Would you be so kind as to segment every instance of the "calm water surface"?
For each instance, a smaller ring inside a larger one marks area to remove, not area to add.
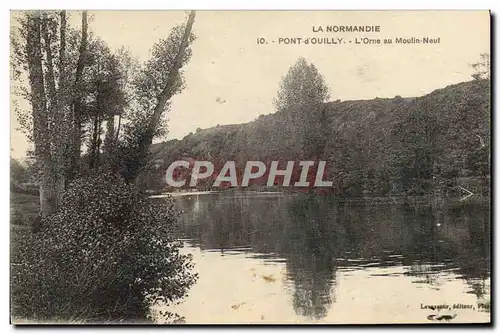
[[[479,306],[490,302],[490,258],[489,205],[462,203],[450,205],[372,205],[348,203],[339,204],[325,196],[243,193],[221,193],[179,196],[175,198],[176,205],[183,213],[178,231],[185,244],[183,251],[192,254],[199,280],[183,303],[169,309],[185,317],[187,323],[349,323],[438,322],[427,317],[449,315],[455,316],[450,322],[490,322],[490,310]],[[435,310],[423,308],[428,305],[448,304],[451,309]]]

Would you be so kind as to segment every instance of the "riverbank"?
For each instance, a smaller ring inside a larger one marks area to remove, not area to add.
[[[324,194],[312,192],[293,191],[289,192],[277,191],[264,191],[244,189],[234,188],[217,191],[196,191],[198,190],[187,191],[165,192],[149,196],[149,198],[162,198],[171,197],[194,196],[204,195],[227,194],[235,194],[246,195],[250,194],[261,195],[284,195],[297,196],[301,195],[318,196],[322,196],[340,204],[343,203],[361,203],[369,205],[391,205],[389,204],[398,205],[404,204],[413,205],[418,205],[428,203],[435,205],[450,204],[465,203],[486,204],[490,202],[490,197],[481,195],[473,194],[469,196],[457,197],[446,197],[433,195],[413,196],[406,196],[402,195],[398,196],[372,197],[367,196],[363,197],[355,197],[349,198],[332,196],[331,194]]]

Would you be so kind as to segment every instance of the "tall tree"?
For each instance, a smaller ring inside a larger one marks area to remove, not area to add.
[[[277,96],[274,102],[276,111],[285,113],[292,142],[297,141],[301,143],[302,155],[312,155],[318,157],[322,155],[324,150],[324,140],[321,138],[327,130],[324,126],[327,118],[326,111],[321,105],[330,97],[329,89],[323,77],[312,63],[308,63],[306,59],[301,56],[289,70],[287,74],[282,78]]]
[[[33,134],[35,150],[35,155],[38,163],[41,168],[42,174],[40,185],[40,202],[41,214],[44,216],[51,214],[55,209],[56,204],[55,181],[56,183],[52,162],[50,132],[44,78],[42,47],[42,18],[40,12],[30,12],[26,14],[26,42],[25,46],[26,50],[26,59],[28,66],[28,73],[31,92],[30,99],[32,107],[33,125]]]
[[[87,11],[82,11],[82,24],[81,36],[78,59],[76,70],[74,86],[73,109],[73,120],[72,125],[73,133],[71,145],[72,149],[71,157],[67,173],[67,179],[72,180],[76,175],[79,163],[81,151],[82,121],[82,96],[80,93],[82,90],[82,77],[86,62],[86,58],[88,38],[88,16]]]
[[[68,143],[72,137],[70,129],[72,121],[70,105],[74,91],[69,87],[69,83],[74,74],[75,37],[77,32],[67,26],[66,11],[55,12],[51,11],[27,11],[20,14],[17,18],[17,23],[12,34],[13,56],[12,66],[15,80],[20,79],[26,74],[29,80],[29,87],[21,87],[21,96],[30,102],[32,111],[18,110],[18,117],[21,125],[28,134],[28,138],[33,141],[36,164],[39,171],[40,197],[40,212],[43,217],[55,212],[66,182],[66,169],[68,165],[69,153]]]
[[[309,64],[305,58],[300,57],[293,66],[290,67],[286,75],[282,78],[277,96],[274,102],[276,111],[294,112],[298,112],[303,108],[312,108],[316,107],[327,100],[330,96],[329,89],[325,82],[324,78],[313,64]]]
[[[67,65],[65,60],[66,56],[66,14],[64,10],[59,13],[42,12],[41,28],[45,58],[45,76],[47,91],[47,97],[48,113],[51,120],[49,124],[53,171],[55,180],[56,206],[58,205],[65,183],[65,170],[67,155],[66,144],[71,136],[66,130],[70,124],[70,120],[68,106],[68,98],[66,69]]]
[[[191,33],[195,18],[195,11],[191,11],[185,24],[174,27],[167,40],[161,40],[154,46],[152,51],[153,57],[147,62],[134,81],[136,95],[137,111],[129,115],[130,123],[126,128],[125,138],[128,145],[128,155],[122,163],[122,172],[127,179],[133,180],[137,177],[139,172],[144,166],[154,137],[164,134],[165,128],[162,123],[162,117],[169,106],[169,100],[176,94],[180,93],[184,87],[181,69],[189,60],[192,52],[190,46],[196,37]]]

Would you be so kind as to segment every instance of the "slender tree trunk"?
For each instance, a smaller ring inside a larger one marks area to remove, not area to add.
[[[67,27],[66,12],[67,11],[63,10],[59,13],[60,19],[59,42],[60,42],[59,53],[59,68],[57,96],[58,106],[58,117],[61,130],[58,139],[58,144],[60,152],[58,155],[59,172],[58,189],[58,207],[62,198],[62,194],[67,187],[68,183],[66,172],[68,168],[71,156],[70,153],[72,133],[72,118],[70,106],[70,103],[72,96],[69,86],[68,74],[66,59],[66,31]]]
[[[82,34],[79,52],[79,57],[75,77],[75,83],[74,87],[75,91],[75,97],[73,101],[73,118],[72,153],[67,174],[68,180],[74,179],[80,162],[81,146],[82,111],[81,90],[81,82],[84,66],[85,66],[87,45],[88,32],[87,11],[83,11],[82,16]]]
[[[54,72],[54,64],[52,51],[51,47],[52,37],[50,34],[47,26],[48,20],[47,14],[44,14],[41,20],[41,26],[45,52],[46,56],[47,71],[46,72],[46,82],[48,94],[49,107],[50,113],[54,112],[57,105],[57,99],[56,86]]]
[[[33,110],[33,123],[35,152],[36,160],[39,165],[41,170],[40,191],[40,213],[43,218],[55,212],[56,207],[55,184],[50,147],[50,138],[48,126],[48,121],[47,108],[45,98],[45,91],[43,67],[42,63],[43,59],[42,52],[41,29],[41,20],[39,12],[28,16],[28,25],[26,51],[28,62],[29,79],[31,90],[31,102]]]
[[[59,79],[59,83],[61,83],[65,76],[65,71],[60,70],[65,69],[66,55],[66,27],[67,23],[66,18],[66,11],[62,10],[60,13],[60,53],[59,58],[60,66]]]
[[[102,123],[102,119],[99,115],[98,118],[97,137],[96,143],[95,160],[95,166],[98,167],[99,167],[101,163],[100,157],[101,143],[102,145],[101,135]]]
[[[46,74],[49,106],[48,111],[52,122],[49,122],[49,129],[50,135],[52,160],[54,183],[54,191],[56,209],[58,206],[65,187],[65,170],[67,154],[66,155],[67,131],[69,125],[65,120],[64,108],[65,104],[63,100],[64,93],[60,92],[65,88],[64,80],[65,64],[64,65],[65,49],[65,17],[61,19],[61,24],[60,39],[61,47],[59,54],[62,58],[58,64],[55,65],[59,67],[59,75],[58,79],[59,87],[56,89],[56,81],[54,69],[54,61],[52,49],[52,41],[55,36],[51,36],[48,26],[49,17],[45,14],[42,18],[42,24],[41,24],[47,67]]]
[[[104,148],[106,159],[107,161],[110,158],[116,148],[115,132],[114,125],[114,117],[115,116],[110,113],[108,113],[108,115],[106,119],[106,133],[104,143]]]
[[[67,188],[69,181],[67,171],[71,163],[72,151],[73,125],[73,118],[71,106],[71,103],[73,95],[70,86],[67,73],[66,52],[66,34],[67,26],[66,11],[62,10],[60,13],[60,38],[59,61],[59,76],[58,81],[59,85],[58,90],[59,96],[59,100],[62,122],[62,126],[64,134],[62,138],[62,163],[61,167],[64,174],[60,186],[63,190]]]
[[[94,116],[92,134],[91,144],[89,158],[89,168],[92,169],[96,167],[96,161],[98,153],[98,145],[100,128],[99,115],[99,111],[96,111],[96,113]]]
[[[96,100],[96,107],[94,116],[93,125],[90,155],[89,156],[89,168],[92,169],[96,168],[97,163],[99,147],[100,133],[101,127],[100,115],[102,112],[101,96],[101,87],[100,82],[98,79],[96,89],[97,93]],[[97,65],[97,72],[99,76],[100,70],[100,64],[98,60]]]
[[[116,143],[118,143],[120,130],[121,126],[121,121],[122,115],[121,113],[118,117],[118,123],[116,133],[115,139]]]

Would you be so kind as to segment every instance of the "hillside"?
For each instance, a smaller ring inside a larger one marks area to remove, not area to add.
[[[217,161],[235,160],[240,167],[248,160],[273,161],[317,159],[328,161],[327,172],[334,181],[334,192],[340,196],[384,195],[395,194],[423,194],[438,186],[446,191],[452,188],[459,177],[487,178],[489,174],[490,140],[490,91],[489,82],[485,80],[477,80],[449,86],[418,98],[401,98],[327,102],[315,110],[304,111],[299,116],[284,112],[262,115],[253,122],[235,125],[223,125],[198,131],[178,140],[155,144],[151,147],[152,159],[159,168],[150,174],[150,187],[157,189],[164,171],[172,161],[187,158]]]

